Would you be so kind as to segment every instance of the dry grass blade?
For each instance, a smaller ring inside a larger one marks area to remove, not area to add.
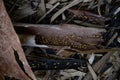
[[[98,78],[96,74],[93,69],[89,63],[87,63],[88,67],[89,70],[93,78],[93,80],[97,80]]]
[[[39,10],[41,11],[39,11],[42,17],[45,13],[46,11],[45,3],[44,0],[41,0],[41,3],[39,5]]]
[[[93,0],[85,0],[82,2],[91,2]]]
[[[110,49],[98,49],[94,50],[82,51],[75,49],[71,49],[71,50],[81,53],[88,53],[86,54],[91,53],[100,53],[107,52],[120,51],[120,48],[112,48]]]
[[[110,10],[108,5],[106,5],[105,9],[105,13],[106,15],[109,14]],[[112,1],[113,0],[107,0],[110,5]]]
[[[49,80],[51,72],[52,71],[47,71],[47,73],[44,77],[43,80]]]
[[[116,9],[114,13],[115,16],[119,11],[120,13],[120,7]]]
[[[65,20],[66,18],[65,14],[63,12],[62,16],[62,20]]]
[[[102,76],[105,77],[104,80],[108,79],[106,78],[110,76],[109,75],[113,72],[113,67],[108,68],[102,75]]]
[[[49,2],[49,4],[53,4],[57,2],[59,0],[49,0],[48,4]]]
[[[108,42],[106,47],[109,46],[118,35],[118,33],[115,33],[112,37]]]
[[[67,56],[67,57],[71,55],[72,54],[64,49],[69,48],[67,46],[62,48],[55,54],[57,55],[61,56],[59,57]]]
[[[24,5],[17,10],[16,10],[14,15],[12,15],[13,17],[13,19],[18,20],[22,19],[26,17],[35,13],[36,11],[35,12],[32,8],[31,10],[31,6],[27,4],[24,4]]]
[[[48,3],[47,2],[46,7],[48,9],[50,9],[54,6],[52,5]]]
[[[95,2],[95,0],[91,0],[90,5],[89,3],[88,9],[90,9],[93,5]]]
[[[52,11],[54,10],[52,9],[55,9],[60,3],[59,2],[57,3],[45,14],[35,23],[38,23],[47,15]]]
[[[11,14],[11,13],[15,7],[15,6],[19,0],[16,0],[16,1],[9,11],[8,13]]]
[[[101,17],[101,11],[100,11],[102,0],[98,0],[98,13]]]
[[[68,70],[66,71],[67,70],[61,71],[61,75],[63,75],[61,78],[61,80],[65,80],[70,78],[73,77],[78,76],[82,77],[85,76],[86,73],[79,71],[71,69]]]
[[[73,0],[73,2],[72,2],[66,6],[61,9],[52,16],[51,21],[52,22],[61,14],[66,10],[69,9],[69,8],[74,6],[80,3],[81,2],[83,2],[83,0]]]
[[[100,59],[97,63],[93,65],[93,68],[95,72],[99,73],[103,67],[109,59],[112,54],[112,53],[116,53],[114,52],[108,52],[107,54]],[[89,73],[87,73],[86,77],[82,80],[92,80],[91,74]],[[99,66],[98,67],[98,65],[99,65]]]

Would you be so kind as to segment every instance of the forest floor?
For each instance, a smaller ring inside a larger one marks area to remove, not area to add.
[[[12,21],[16,31],[20,39],[24,51],[29,63],[35,74],[38,79],[39,80],[120,80],[120,48],[119,50],[120,44],[120,27],[119,29],[120,21],[120,6],[119,8],[120,1],[118,0],[4,0],[8,13]],[[81,35],[81,33],[83,37],[82,43],[86,42],[86,44],[90,44],[87,50],[86,45],[82,45],[79,50],[78,47],[78,43],[74,44],[76,43],[74,41],[79,42],[78,35]],[[101,30],[105,30],[106,32],[103,31],[102,38],[103,41],[96,41],[99,39],[95,39],[91,37],[88,36],[92,34],[97,33],[93,36],[100,38],[97,34]],[[72,33],[76,33],[77,37],[73,35],[68,36],[68,38],[65,38],[65,43],[64,40],[65,34],[67,35]],[[48,43],[46,39],[44,39],[43,43],[42,41],[41,36],[47,36],[48,40]],[[73,28],[77,26],[82,27],[83,27],[83,29],[79,31],[79,28]],[[35,43],[37,38],[40,41],[36,42],[41,44],[37,44]],[[73,39],[73,45],[72,43],[69,39]],[[64,37],[56,37],[58,35],[63,36]],[[84,38],[84,34],[86,37],[87,34],[88,38]],[[59,29],[63,30],[61,31],[63,32],[59,32]],[[92,47],[96,47],[97,45],[97,48],[92,48]],[[32,28],[27,28],[30,26]],[[51,37],[53,36],[51,35],[57,35],[55,36]],[[94,46],[92,44],[92,43],[96,45]],[[83,35],[82,32],[84,33]],[[50,35],[45,35],[48,34]],[[100,43],[103,42],[105,43]]]

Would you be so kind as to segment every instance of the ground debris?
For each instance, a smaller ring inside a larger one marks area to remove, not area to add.
[[[120,80],[119,73],[120,75],[120,40],[119,42],[120,34],[120,10],[119,6],[120,2],[119,0],[8,0],[4,0],[6,7],[7,10],[13,22],[14,26],[14,28],[19,36],[22,45],[27,58],[29,63],[34,70],[34,73],[38,79],[39,80]],[[81,63],[84,62],[84,64]]]

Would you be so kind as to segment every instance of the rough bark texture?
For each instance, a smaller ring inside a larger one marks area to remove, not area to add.
[[[21,47],[21,45],[17,36],[13,28],[13,26],[7,13],[2,0],[0,0],[0,80],[7,80],[5,79],[10,80],[32,80],[30,79],[36,80],[34,75],[26,60],[24,53]]]
[[[98,49],[99,45],[104,41],[102,38],[102,33],[106,32],[105,31],[105,29],[89,28],[84,27],[70,24],[56,25],[33,25],[21,24],[17,24],[16,30],[32,34],[36,35],[36,43],[39,44],[53,45],[60,46],[71,46],[73,48],[78,49],[83,51],[86,50],[91,50]]]

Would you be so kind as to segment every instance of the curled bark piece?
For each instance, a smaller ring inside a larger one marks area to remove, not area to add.
[[[36,80],[36,79],[32,71],[31,70],[30,66],[28,64],[23,51],[21,47],[21,45],[17,36],[13,28],[13,26],[7,13],[5,9],[4,4],[2,0],[0,0],[0,80],[5,80],[7,79],[12,80],[10,79],[19,80]]]
[[[80,19],[86,20],[90,22],[102,25],[105,25],[105,22],[110,20],[110,18],[105,17],[97,15],[93,13],[87,11],[81,10],[77,10],[69,9],[68,11],[76,15],[77,18],[82,18]]]
[[[37,44],[55,45],[58,46],[71,46],[73,48],[78,49],[82,51],[87,50],[93,50],[98,48],[98,44],[99,46],[104,40],[102,38],[102,33],[106,32],[105,31],[105,29],[89,28],[84,27],[70,24],[56,25],[35,25],[19,24],[14,25],[18,27],[15,28],[18,29],[19,32],[20,30],[26,32],[26,33],[30,33],[36,35],[35,39]]]

